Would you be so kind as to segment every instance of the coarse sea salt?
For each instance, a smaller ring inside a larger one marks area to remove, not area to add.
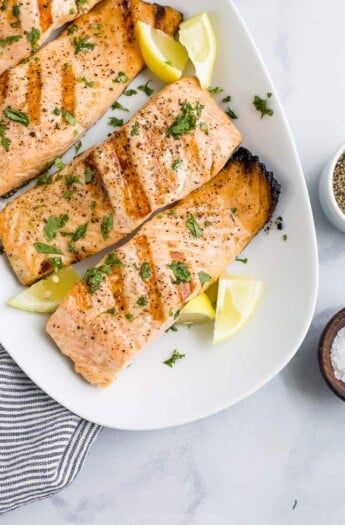
[[[334,372],[335,377],[339,380],[345,382],[345,327],[339,330],[332,344],[331,351],[331,361]]]

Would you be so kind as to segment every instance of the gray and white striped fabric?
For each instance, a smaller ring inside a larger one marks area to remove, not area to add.
[[[0,344],[0,514],[4,513],[26,503],[49,496],[67,486],[77,475],[86,457],[90,447],[99,433],[101,427],[81,419],[58,404],[38,388],[20,369]]]

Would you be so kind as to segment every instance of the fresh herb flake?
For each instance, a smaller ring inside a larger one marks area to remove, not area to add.
[[[198,103],[194,109],[189,102],[185,101],[186,102],[181,103],[181,112],[176,118],[172,125],[168,129],[168,135],[176,139],[180,139],[182,135],[187,134],[196,129],[197,119],[200,116],[204,106]]]
[[[114,110],[118,109],[119,110],[127,112],[129,112],[129,109],[124,106],[117,101],[116,101],[112,104],[111,108]]]
[[[186,264],[182,262],[173,262],[170,264],[166,266],[173,272],[175,279],[172,279],[172,283],[178,285],[184,282],[190,282],[191,278],[191,274]]]
[[[56,237],[57,231],[61,228],[63,228],[68,221],[69,220],[69,216],[67,214],[63,214],[58,217],[56,216],[50,216],[47,221],[43,228],[44,234],[47,240],[50,241]]]
[[[148,304],[148,300],[146,296],[142,296],[137,300],[136,304],[140,306],[144,306]]]
[[[82,143],[83,142],[79,141],[75,144],[75,151],[77,155],[82,147]]]
[[[203,284],[209,282],[211,280],[211,276],[207,273],[203,271],[199,271],[201,272],[198,272],[198,275],[200,283]]]
[[[175,365],[176,361],[181,359],[185,358],[185,354],[180,353],[175,349],[172,354],[170,358],[163,362],[163,363],[171,368]]]
[[[22,37],[21,35],[11,35],[13,36],[1,37],[0,40],[0,47],[3,48],[14,43],[19,41]]]
[[[72,242],[76,242],[81,239],[85,238],[88,226],[88,223],[83,224],[85,225],[81,225],[76,229],[71,238]]]
[[[84,87],[94,87],[95,83],[95,81],[86,80],[88,79],[84,76],[84,77],[78,79],[78,82],[82,83],[86,86]]]
[[[32,51],[35,52],[39,47],[39,41],[41,34],[39,29],[37,28],[31,28],[33,29],[29,32],[25,31],[24,33],[31,46]]]
[[[267,93],[267,99],[264,99],[256,95],[255,96],[253,101],[253,105],[254,105],[257,111],[261,113],[261,119],[265,116],[273,116],[274,112],[271,108],[268,107],[268,99],[272,97],[272,93]]]
[[[57,254],[62,255],[62,251],[55,246],[53,246],[40,242],[36,242],[32,244],[38,253],[53,254]]]
[[[133,96],[137,94],[137,91],[134,89],[129,89],[125,91],[124,94],[126,96]]]
[[[212,94],[219,94],[223,92],[224,91],[223,88],[217,87],[210,87],[209,89],[208,87],[208,91]]]
[[[84,174],[85,182],[87,184],[91,182],[93,178],[93,171],[88,165],[87,167]]]
[[[129,81],[129,77],[123,72],[119,72],[116,79],[115,78],[114,83],[127,83]]]
[[[148,280],[152,275],[152,271],[150,266],[148,262],[143,262],[143,263],[140,269],[140,275],[142,280]]]
[[[119,127],[123,126],[124,122],[124,120],[116,117],[109,117],[108,121],[108,125],[115,127]]]
[[[229,106],[225,112],[230,118],[234,120],[238,119],[238,116]]]
[[[112,231],[113,227],[113,216],[111,215],[105,215],[104,217],[103,215],[101,226],[101,232],[104,240],[107,240],[109,236],[109,233]]]
[[[76,37],[73,39],[73,43],[75,47],[75,54],[78,54],[83,51],[89,51],[94,49],[95,47],[95,43],[90,42],[90,37],[86,36],[88,37],[80,38],[76,38]]]
[[[240,263],[247,264],[248,262],[248,258],[242,258],[236,257],[236,259],[234,259],[238,262],[242,262]]]
[[[192,235],[196,238],[199,238],[203,236],[203,233],[201,229],[195,219],[192,213],[188,212],[187,215],[187,220],[186,224],[188,229]]]
[[[76,124],[76,120],[75,116],[68,111],[62,109],[62,116],[64,120],[68,123],[73,126]]]
[[[62,267],[62,261],[60,257],[52,257],[54,258],[49,258],[48,261],[49,262],[51,263],[54,269],[54,272],[57,273]]]
[[[28,126],[30,122],[27,113],[20,111],[10,107],[8,107],[3,110],[4,115],[9,119],[13,121],[25,125],[23,126]]]
[[[174,171],[178,171],[182,166],[183,165],[183,161],[180,159],[175,160],[172,164],[172,168]]]
[[[133,137],[134,136],[138,136],[139,134],[139,125],[137,121],[134,126],[133,124],[130,135]]]
[[[148,97],[152,95],[154,93],[154,89],[149,86],[149,85],[151,81],[150,80],[146,82],[146,84],[138,86],[138,88],[137,89],[145,93]]]

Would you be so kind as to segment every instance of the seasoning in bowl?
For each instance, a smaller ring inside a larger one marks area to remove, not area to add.
[[[333,341],[330,354],[332,366],[333,368],[335,377],[339,380],[345,382],[345,327],[342,327],[337,333]]]
[[[336,164],[333,175],[333,192],[337,203],[341,211],[345,214],[345,152],[339,159]]]

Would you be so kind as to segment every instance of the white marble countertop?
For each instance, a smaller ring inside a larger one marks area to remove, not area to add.
[[[330,392],[321,378],[317,364],[317,343],[323,326],[330,316],[345,304],[345,260],[344,235],[337,232],[326,220],[320,208],[317,193],[319,173],[324,163],[345,138],[345,6],[343,0],[332,0],[329,4],[318,0],[235,0],[256,40],[283,101],[297,144],[309,187],[318,235],[321,272],[319,297],[314,322],[304,343],[297,355],[281,374],[253,396],[229,410],[200,422],[169,430],[138,433],[104,430],[97,440],[81,473],[72,485],[54,497],[26,506],[2,517],[1,525],[75,524],[96,525],[185,525],[189,524],[252,525],[336,525],[345,523],[344,473],[345,451],[345,405]]]

